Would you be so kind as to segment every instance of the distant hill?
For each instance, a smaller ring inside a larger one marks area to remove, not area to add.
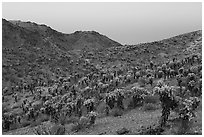
[[[64,34],[53,29],[45,25],[39,25],[35,23],[30,22],[14,21],[8,21],[2,18],[2,40],[3,62],[3,83],[7,83],[8,81],[12,83],[22,81],[25,77],[30,76],[35,76],[37,71],[42,71],[46,73],[46,75],[54,73],[54,70],[59,67],[70,71],[80,69],[80,67],[74,66],[72,62],[77,63],[78,57],[74,51],[87,50],[87,51],[95,49],[102,49],[117,46],[122,46],[122,45],[97,32],[93,31],[77,31],[71,34]],[[70,60],[72,61],[70,65]]]
[[[84,48],[93,49],[107,48],[117,46],[122,46],[121,44],[110,39],[106,36],[102,35],[95,31],[76,31],[75,33],[69,34],[65,34],[52,29],[48,26],[44,25],[39,25],[35,23],[30,22],[14,21],[9,21],[13,24],[31,31],[39,33],[42,36],[40,37],[46,38],[50,40],[54,43],[60,48],[64,50],[80,50]]]

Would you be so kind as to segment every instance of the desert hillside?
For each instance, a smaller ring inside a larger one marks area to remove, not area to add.
[[[3,134],[11,134],[15,135],[20,134],[57,134],[84,135],[84,134],[105,135],[126,134],[131,135],[157,135],[202,134],[202,30],[190,32],[162,40],[146,43],[142,43],[134,45],[122,45],[106,36],[94,31],[77,31],[71,34],[65,34],[57,31],[46,25],[40,25],[32,22],[12,21],[8,21],[2,18],[2,116]]]

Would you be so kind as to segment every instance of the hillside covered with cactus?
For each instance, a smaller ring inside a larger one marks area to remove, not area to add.
[[[2,18],[2,114],[3,134],[11,134],[15,135],[20,134],[50,134],[54,135],[59,134],[82,135],[86,134],[99,135],[106,135],[125,134],[132,135],[155,135],[202,134],[202,30],[190,32],[158,41],[133,45],[122,45],[106,36],[94,31],[77,31],[71,34],[65,34],[57,31],[46,25],[40,25],[32,22],[12,21],[8,21]]]

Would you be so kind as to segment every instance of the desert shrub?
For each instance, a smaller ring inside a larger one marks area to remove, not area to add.
[[[152,111],[157,109],[157,106],[155,104],[149,103],[145,103],[143,107],[143,110],[146,111]]]

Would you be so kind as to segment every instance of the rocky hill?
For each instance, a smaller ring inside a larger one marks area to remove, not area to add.
[[[65,34],[52,29],[48,26],[44,25],[39,25],[35,23],[30,22],[14,21],[8,21],[11,22],[13,24],[26,29],[30,31],[39,33],[43,38],[47,38],[57,45],[60,48],[64,50],[79,50],[84,48],[95,49],[107,48],[117,46],[123,46],[117,42],[114,41],[103,35],[102,35],[95,31],[77,31],[71,34]]]
[[[60,68],[68,70],[70,71],[82,68],[83,67],[75,67],[74,63],[76,63],[79,57],[78,55],[78,51],[86,49],[86,50],[101,49],[107,48],[115,46],[122,46],[122,45],[97,32],[93,31],[87,31],[85,32],[81,31],[77,31],[72,34],[64,34],[56,31],[49,27],[45,25],[39,25],[35,23],[29,22],[13,21],[9,21],[2,19],[2,40],[3,62],[3,85],[7,85],[13,83],[17,83],[27,78],[26,81],[29,81],[28,78],[36,75],[36,73],[42,73],[50,77],[54,73],[56,68]]]

